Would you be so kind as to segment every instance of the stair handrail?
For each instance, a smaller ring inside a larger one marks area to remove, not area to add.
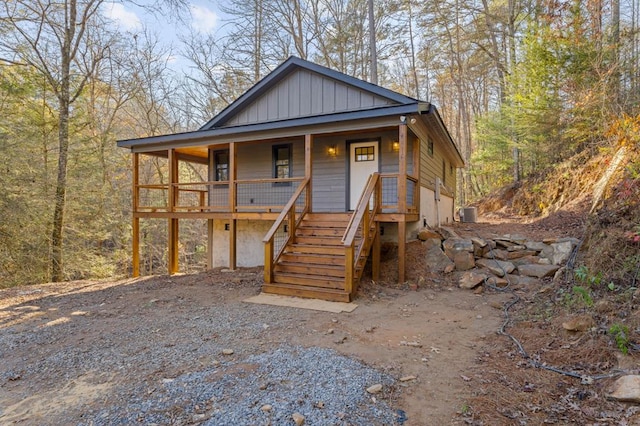
[[[360,256],[363,247],[368,247],[369,231],[377,213],[380,211],[381,204],[380,177],[380,173],[374,173],[369,176],[366,186],[361,194],[357,205],[352,215],[342,238],[342,242],[345,248],[345,283],[346,289],[349,293],[353,293],[354,273],[355,266]],[[354,243],[356,235],[361,225],[363,230],[362,240],[356,251]],[[373,206],[371,206],[371,197],[374,196]]]
[[[298,224],[302,218],[307,213],[308,207],[308,201],[309,197],[305,197],[305,203],[303,209],[296,219],[296,204],[298,199],[305,189],[308,189],[310,178],[306,177],[300,184],[287,203],[283,208],[279,215],[270,229],[263,239],[265,246],[265,254],[264,277],[266,283],[271,283],[273,279],[273,266],[282,253],[287,244],[295,233]],[[274,238],[276,233],[287,217],[289,222],[288,238],[279,249],[278,253],[274,253]]]

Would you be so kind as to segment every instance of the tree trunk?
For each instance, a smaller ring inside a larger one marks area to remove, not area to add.
[[[66,182],[69,136],[69,105],[62,98],[59,103],[60,104],[59,125],[59,155],[55,202],[51,243],[52,248],[51,253],[51,280],[58,283],[64,279],[63,258],[62,259],[63,247],[63,234],[64,214],[66,195]]]
[[[65,18],[64,38],[60,46],[61,50],[60,63],[61,68],[60,81],[60,89],[58,94],[59,110],[58,124],[59,152],[56,191],[51,242],[51,280],[58,283],[64,279],[63,256],[63,236],[64,214],[66,199],[66,183],[69,137],[69,117],[71,97],[70,92],[70,74],[72,55],[72,42],[74,38],[77,13],[76,0],[71,0],[69,4]]]

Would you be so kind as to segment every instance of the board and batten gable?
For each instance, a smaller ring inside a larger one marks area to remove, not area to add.
[[[224,127],[293,119],[303,117],[331,114],[349,111],[357,111],[386,106],[396,104],[390,100],[360,89],[305,69],[297,69],[280,81],[263,94],[224,123]]]

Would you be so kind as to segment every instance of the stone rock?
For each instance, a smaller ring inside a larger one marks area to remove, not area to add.
[[[509,274],[507,277],[512,285],[525,286],[535,285],[535,284],[539,283],[539,280],[535,278],[527,276],[519,275],[513,275]]]
[[[381,385],[383,384],[374,384],[366,389],[366,391],[370,394],[376,394],[382,391],[383,386]]]
[[[234,354],[234,350],[232,349],[223,349],[222,352],[223,355],[230,355]]]
[[[508,252],[505,250],[498,249],[494,249],[489,251],[482,257],[489,259],[493,259],[506,260],[508,259]]]
[[[528,250],[533,250],[537,252],[542,252],[545,248],[549,247],[548,245],[541,242],[526,242],[525,245]]]
[[[557,238],[550,237],[552,238],[547,238],[543,239],[543,243],[546,244],[551,245],[549,244],[555,243],[557,242]]]
[[[607,396],[607,398],[622,402],[640,403],[640,375],[627,375],[619,378],[615,381],[611,387],[611,391]]]
[[[568,260],[572,252],[574,246],[571,241],[566,241],[564,242],[560,242],[551,244],[553,251],[552,257],[550,259],[553,265],[558,265],[562,264]]]
[[[519,274],[530,277],[541,278],[553,275],[559,269],[559,265],[528,264],[530,265],[522,265],[518,266],[518,270]]]
[[[535,256],[537,252],[532,250],[528,250],[524,249],[524,250],[513,251],[509,251],[507,257],[507,259],[511,260],[531,256]],[[523,246],[513,246],[516,247],[525,247]]]
[[[552,263],[550,259],[542,257],[541,259],[540,257],[537,263],[541,265],[551,265]]]
[[[481,248],[483,248],[487,246],[488,244],[485,240],[477,237],[472,237],[470,238],[474,246]]]
[[[571,242],[574,246],[578,246],[580,245],[582,241],[580,239],[572,237],[561,237],[563,238],[559,238],[556,242],[558,243],[567,242]]]
[[[527,250],[525,245],[511,245],[513,246],[509,246],[507,249],[508,252],[514,252]]]
[[[404,376],[399,379],[400,383],[401,382],[411,381],[417,379],[417,377],[413,375],[407,375],[409,376]]]
[[[511,259],[511,262],[515,264],[517,266],[527,264],[538,264],[540,259],[540,257],[533,255],[535,256],[525,256],[521,258]]]
[[[560,267],[555,273],[553,279],[554,282],[559,282],[564,280],[567,269],[566,267]]]
[[[486,268],[494,274],[502,278],[505,274],[509,274],[515,270],[515,266],[513,263],[492,259],[479,259],[476,263],[480,266]]]
[[[471,253],[475,250],[473,244],[470,239],[456,238],[449,238],[443,242],[443,248],[446,255],[452,260],[454,260],[456,253],[463,252],[467,252]]]
[[[261,411],[266,412],[270,412],[272,409],[272,405],[268,404],[266,404],[261,407]]]
[[[447,268],[454,268],[455,264],[445,254],[440,247],[440,243],[436,246],[432,246],[426,251],[425,262],[429,267],[431,271],[438,272],[446,272]],[[433,240],[427,240],[430,241],[435,241]]]
[[[440,232],[440,233],[444,239],[455,238],[460,238],[458,234],[452,229],[452,228],[443,226],[439,228]]]
[[[501,247],[507,249],[511,247],[516,245],[516,244],[508,240],[496,239],[495,241],[498,247]]]
[[[435,247],[436,248],[441,249],[442,243],[443,242],[439,239],[435,239],[431,238],[433,239],[428,239],[422,242],[422,243],[425,247],[426,250],[428,250]]]
[[[292,416],[291,416],[294,422],[297,426],[301,426],[305,424],[305,418],[302,414],[295,412],[297,413],[293,413]]]
[[[488,276],[484,274],[480,274],[469,271],[467,271],[460,277],[459,282],[459,288],[472,289],[481,284]]]
[[[505,278],[493,276],[487,279],[487,282],[492,285],[499,288],[503,288],[508,286],[511,282],[511,281]]]
[[[429,228],[423,228],[419,231],[417,236],[419,240],[424,241],[428,240],[429,239],[436,239],[441,240],[441,235],[435,231]]]
[[[446,274],[448,274],[454,271],[455,269],[455,264],[453,263],[449,263],[445,268],[443,272]]]
[[[595,323],[593,319],[590,315],[581,315],[569,319],[568,321],[562,323],[563,329],[570,331],[576,331],[583,332],[588,330],[593,327]]]
[[[471,269],[475,267],[475,259],[473,253],[465,252],[457,252],[454,257],[455,268],[460,271],[465,271]]]

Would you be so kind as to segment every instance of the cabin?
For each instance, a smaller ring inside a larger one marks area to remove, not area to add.
[[[207,220],[207,267],[237,268],[264,265],[264,292],[337,301],[352,301],[366,263],[371,262],[372,277],[377,280],[380,269],[381,243],[392,243],[398,246],[398,282],[405,282],[405,254],[407,242],[416,237],[419,228],[453,221],[457,169],[465,164],[435,106],[292,56],[197,131],[118,141],[118,146],[130,149],[132,156],[132,188],[133,276],[140,274],[140,219],[167,220],[168,274],[178,273],[179,223],[186,218]],[[148,181],[140,169],[141,156],[161,157],[168,168],[164,182]],[[186,179],[179,171],[185,165],[198,165],[206,170],[206,176]]]

